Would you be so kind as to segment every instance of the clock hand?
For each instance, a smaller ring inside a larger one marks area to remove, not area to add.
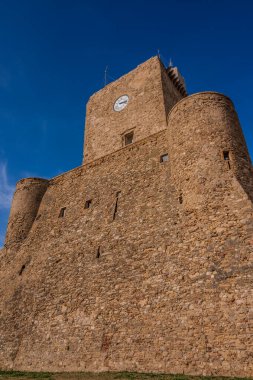
[[[120,102],[119,103],[119,104],[123,104],[127,102],[127,100]]]

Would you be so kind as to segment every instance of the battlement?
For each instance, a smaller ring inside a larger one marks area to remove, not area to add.
[[[182,95],[183,97],[187,96],[186,88],[184,79],[181,75],[177,67],[175,67],[169,66],[166,71],[167,71],[169,77],[172,81],[174,85]]]

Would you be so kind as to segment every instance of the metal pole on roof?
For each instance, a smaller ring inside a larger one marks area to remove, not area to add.
[[[107,82],[107,76],[108,66],[106,66],[104,74],[104,86],[106,86]]]

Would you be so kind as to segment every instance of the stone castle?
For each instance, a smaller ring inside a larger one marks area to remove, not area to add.
[[[130,371],[242,376],[253,376],[253,275],[253,170],[243,134],[231,100],[218,92],[204,92],[187,96],[183,78],[175,67],[165,68],[158,57],[153,57],[126,75],[106,86],[91,97],[87,105],[85,132],[84,162],[81,166],[52,179],[26,178],[18,182],[12,204],[4,247],[1,251],[0,300],[0,368],[39,371]]]

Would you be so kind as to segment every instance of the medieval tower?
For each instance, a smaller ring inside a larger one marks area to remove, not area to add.
[[[253,244],[253,173],[250,158],[236,112],[230,99],[217,92],[204,92],[187,96],[184,81],[176,67],[165,68],[158,57],[154,57],[93,95],[87,105],[83,165],[49,180],[37,178],[27,178],[18,182],[11,209],[4,248],[0,252],[1,265],[0,286],[0,367],[6,369],[57,371],[130,371],[243,376],[253,376],[253,298],[252,294]]]

